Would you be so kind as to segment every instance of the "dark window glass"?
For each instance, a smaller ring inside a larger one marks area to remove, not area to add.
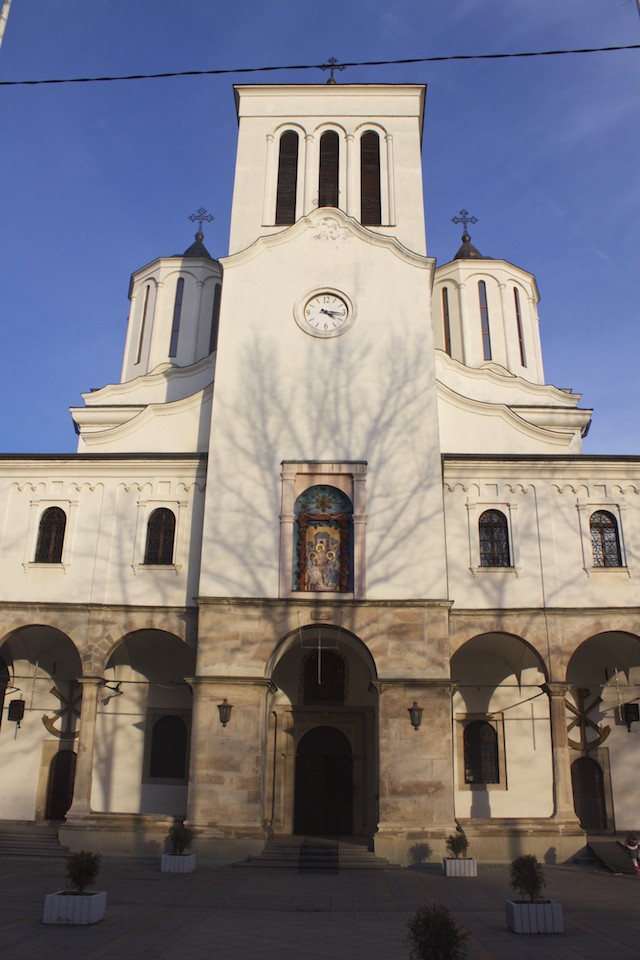
[[[479,521],[480,555],[480,565],[488,567],[507,567],[511,565],[510,556],[507,517],[499,510],[488,510],[481,515]]]
[[[482,335],[483,351],[483,356],[484,360],[492,360],[489,318],[486,285],[484,281],[479,281],[478,285]]]
[[[146,322],[150,289],[150,285],[145,286],[145,292],[139,336],[137,353],[135,363],[137,364],[140,362],[141,358]]]
[[[219,325],[220,306],[221,296],[221,285],[216,283],[214,291],[214,296],[212,312],[211,330],[209,348],[209,353],[211,353],[217,349],[217,344]]]
[[[380,144],[379,135],[373,131],[368,131],[361,137],[361,223],[367,225],[381,225],[381,195],[380,172]]]
[[[494,727],[486,721],[477,720],[470,723],[464,729],[464,755],[465,783],[488,784],[499,783],[499,767],[497,733]]]
[[[444,328],[444,348],[446,353],[451,357],[451,342],[450,319],[449,307],[448,288],[444,287],[442,291],[443,324]]]
[[[331,651],[320,650],[320,653],[314,652],[308,655],[304,661],[303,690],[303,704],[320,703],[344,703],[345,695],[345,663],[340,655]]]
[[[339,169],[339,141],[338,134],[333,131],[325,131],[320,140],[319,176],[318,207],[337,207],[339,195],[338,187]]]
[[[44,511],[40,521],[36,551],[35,562],[44,563],[61,563],[66,521],[66,514],[60,507],[50,507]]]
[[[177,353],[178,338],[179,332],[182,306],[184,289],[184,278],[179,278],[177,282],[170,343],[169,354],[170,357],[175,357]]]
[[[181,717],[173,715],[166,715],[156,720],[152,729],[150,755],[149,776],[154,778],[185,780],[186,772],[187,744],[187,725]]]
[[[289,225],[295,222],[297,187],[298,145],[299,140],[298,135],[295,131],[285,131],[280,140],[275,223],[279,225]]]
[[[175,529],[175,517],[172,511],[166,508],[158,508],[151,513],[148,523],[144,563],[156,565],[171,565],[173,561],[173,552]]]
[[[519,291],[514,287],[513,291],[514,293],[515,313],[516,317],[517,331],[519,345],[521,364],[523,367],[527,367],[524,339],[520,306]]]
[[[590,526],[593,556],[593,566],[598,567],[620,567],[622,563],[618,527],[615,517],[609,511],[597,511],[590,517]]]

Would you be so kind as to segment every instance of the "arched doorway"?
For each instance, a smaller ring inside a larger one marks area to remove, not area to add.
[[[586,830],[602,830],[607,828],[607,820],[603,772],[597,761],[589,757],[580,757],[573,762],[571,768],[572,782],[575,812],[579,819],[581,827]]]
[[[334,834],[351,835],[353,831],[353,778],[351,746],[348,739],[341,731],[329,726],[319,726],[307,732],[299,741],[296,759],[294,833],[299,834]]]
[[[59,751],[53,756],[49,768],[45,813],[45,819],[52,820],[63,820],[72,803],[76,763],[76,755],[74,751],[68,749]]]

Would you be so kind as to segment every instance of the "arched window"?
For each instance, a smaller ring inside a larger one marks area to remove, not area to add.
[[[299,138],[297,132],[289,130],[280,137],[275,224],[278,225],[289,225],[295,222],[297,187],[298,150]]]
[[[596,511],[590,518],[590,527],[594,567],[620,567],[622,563],[618,526],[616,519],[609,511]]]
[[[171,565],[173,561],[173,553],[175,529],[175,517],[172,511],[166,508],[157,508],[151,513],[148,523],[144,563],[155,565]]]
[[[486,284],[484,281],[479,281],[478,285],[482,335],[483,353],[484,360],[492,360],[490,329]]]
[[[443,325],[444,341],[444,348],[446,353],[451,357],[451,342],[450,319],[449,305],[448,288],[443,286],[442,293]]]
[[[337,207],[339,196],[339,138],[337,133],[333,131],[327,131],[321,136],[320,143],[319,170],[318,207]]]
[[[363,134],[360,142],[361,152],[361,222],[365,225],[381,225],[381,194],[380,171],[380,137],[375,131],[368,131]]]
[[[35,563],[61,563],[66,523],[66,514],[60,507],[50,507],[45,510],[40,521],[35,558]]]
[[[177,353],[178,339],[180,326],[181,314],[184,290],[184,278],[180,277],[177,281],[176,290],[169,351],[169,357],[175,357]]]
[[[517,332],[521,362],[522,367],[527,367],[524,338],[520,305],[520,301],[518,289],[515,286],[513,289]]]
[[[499,759],[497,733],[496,729],[488,722],[480,720],[474,720],[464,728],[464,769],[465,783],[474,784],[495,784],[500,782],[499,773]]]
[[[507,567],[511,565],[509,543],[508,525],[506,516],[500,510],[487,510],[480,516],[479,523],[480,557],[480,565],[484,567]]]
[[[135,363],[140,363],[142,352],[148,306],[150,290],[150,285],[146,284],[145,291],[142,314],[139,333],[138,344]]]
[[[186,776],[188,734],[187,725],[182,717],[175,715],[166,715],[157,719],[153,725],[149,758],[149,778],[184,780]]]
[[[303,666],[303,704],[322,703],[343,704],[345,699],[345,663],[343,659],[337,652],[320,649],[311,653],[305,658]]]
[[[294,590],[318,592],[347,592],[353,590],[353,507],[349,498],[339,490],[329,485],[317,485],[309,488],[297,498],[294,510],[296,518],[294,542]]]
[[[215,284],[212,312],[211,329],[210,335],[209,352],[210,353],[217,349],[217,343],[219,326],[219,322],[221,295],[221,284]]]

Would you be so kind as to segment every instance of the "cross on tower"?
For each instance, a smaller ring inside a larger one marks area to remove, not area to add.
[[[458,215],[454,216],[451,221],[456,224],[462,222],[465,233],[467,233],[467,224],[474,224],[478,222],[478,218],[474,216],[470,216],[466,209],[461,209]]]
[[[197,211],[188,217],[189,220],[195,223],[197,221],[199,225],[198,229],[201,233],[203,222],[211,222],[215,219],[204,207],[200,207]]]
[[[334,77],[334,71],[341,71],[345,69],[345,65],[340,65],[338,61],[335,57],[330,57],[326,64],[321,65],[321,70],[330,70],[330,76],[326,84],[336,84],[337,82]]]

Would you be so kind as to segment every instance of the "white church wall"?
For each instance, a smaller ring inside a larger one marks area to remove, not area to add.
[[[204,537],[209,546],[204,557],[201,591],[204,595],[277,596],[281,461],[367,461],[366,597],[444,596],[440,477],[432,347],[427,300],[431,262],[408,254],[395,245],[370,238],[364,230],[335,211],[320,210],[279,239],[262,241],[251,251],[225,261],[225,292],[218,353],[226,358],[217,373]],[[358,313],[352,328],[334,339],[319,339],[299,329],[294,306],[325,285],[349,296]]]

